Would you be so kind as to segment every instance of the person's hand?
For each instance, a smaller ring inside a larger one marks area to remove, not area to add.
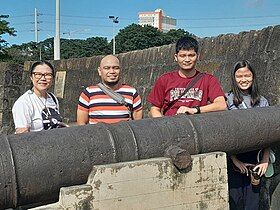
[[[175,114],[180,114],[185,113],[190,114],[194,114],[198,111],[197,110],[196,108],[190,108],[185,106],[181,106],[177,111],[178,112]]]
[[[258,170],[258,174],[259,176],[263,176],[265,173],[268,167],[269,160],[270,148],[265,148],[263,151],[263,156],[261,162],[256,166],[255,166],[253,170]]]
[[[249,164],[243,163],[243,162],[239,160],[235,157],[233,157],[231,158],[235,166],[239,169],[242,174],[247,174],[245,175],[249,176],[249,172],[247,166],[251,165]]]
[[[70,127],[69,125],[62,122],[59,122],[59,127],[58,125],[59,128]]]
[[[261,176],[263,176],[265,173],[268,167],[268,162],[263,162],[265,163],[261,163],[256,166],[255,166],[253,170],[256,171],[257,170],[258,171],[258,175]]]

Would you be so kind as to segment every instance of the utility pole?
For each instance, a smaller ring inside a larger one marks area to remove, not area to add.
[[[109,20],[110,18],[113,22],[112,21],[113,25],[113,55],[115,55],[115,36],[114,23],[116,24],[119,23],[118,18],[118,17],[113,16],[109,16]]]
[[[54,39],[54,60],[60,60],[60,0],[56,0],[56,31]]]
[[[34,11],[35,21],[35,26],[34,30],[35,34],[35,42],[38,43],[38,20],[37,18],[38,16],[36,7]]]
[[[34,18],[35,18],[34,22],[35,20],[34,25],[35,23],[34,27],[35,37],[35,41],[38,48],[38,31],[39,31],[38,27],[38,23],[39,23],[38,19],[39,13],[38,15],[37,10],[35,7],[34,14]],[[39,47],[39,59],[42,60],[41,45]]]

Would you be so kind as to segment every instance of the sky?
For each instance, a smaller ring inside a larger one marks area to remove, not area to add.
[[[280,0],[179,0],[60,0],[61,28],[61,38],[84,39],[91,37],[105,37],[110,41],[115,33],[133,23],[138,23],[138,12],[154,11],[159,8],[163,10],[165,15],[177,19],[177,29],[181,28],[200,37],[211,37],[231,33],[236,34],[243,31],[258,30],[266,27],[280,24]],[[0,15],[10,15],[6,20],[10,22],[10,26],[15,28],[17,36],[14,37],[6,35],[2,35],[9,45],[27,43],[35,40],[34,25],[35,20],[34,13],[35,7],[38,13],[38,40],[42,41],[55,35],[55,10],[56,0],[1,0]],[[118,17],[119,23],[115,24],[108,17],[113,16]]]

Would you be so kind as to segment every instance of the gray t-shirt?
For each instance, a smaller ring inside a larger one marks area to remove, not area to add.
[[[251,103],[251,95],[243,95],[243,102],[236,107],[233,102],[233,94],[234,93],[230,92],[226,94],[227,100],[227,102],[228,110],[237,109],[243,109],[252,108]],[[261,96],[259,104],[253,107],[264,107],[269,106],[267,99],[262,96]]]

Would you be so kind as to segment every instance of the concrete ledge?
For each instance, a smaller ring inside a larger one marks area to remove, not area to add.
[[[169,158],[158,158],[129,162],[94,166],[87,183],[83,185],[61,188],[59,202],[54,204],[33,208],[37,210],[48,209],[214,209],[228,209],[228,195],[227,176],[226,157],[225,153],[219,152],[214,153],[193,155],[193,167],[189,172],[181,173],[175,168]]]

